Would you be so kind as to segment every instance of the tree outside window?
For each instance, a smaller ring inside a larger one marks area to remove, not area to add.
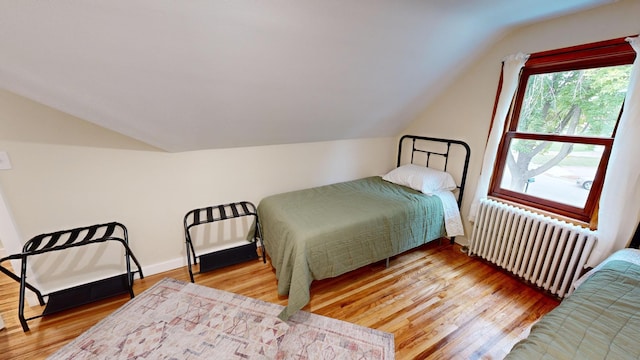
[[[610,41],[531,55],[523,69],[519,87],[501,143],[491,188],[490,195],[531,206],[589,223],[595,211],[622,107],[628,86],[631,67],[635,54],[624,38]]]

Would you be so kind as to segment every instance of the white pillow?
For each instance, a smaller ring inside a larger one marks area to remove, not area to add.
[[[446,190],[451,191],[455,190],[457,186],[454,180],[450,174],[446,172],[412,164],[408,164],[399,167],[382,176],[384,180],[397,184],[409,187],[425,194],[430,195],[438,191]]]

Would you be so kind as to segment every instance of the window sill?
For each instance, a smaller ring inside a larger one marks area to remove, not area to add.
[[[592,230],[597,230],[597,218],[594,222],[594,227],[589,223],[565,216],[555,213],[543,210],[516,202],[503,199],[503,198],[491,196],[486,196],[490,199],[507,204],[521,208],[539,214],[575,225]]]

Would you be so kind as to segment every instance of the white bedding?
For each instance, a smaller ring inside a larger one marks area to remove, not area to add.
[[[451,191],[438,191],[433,194],[439,197],[443,205],[446,232],[448,237],[460,236],[464,236],[464,230],[458,206],[457,201],[454,195]]]

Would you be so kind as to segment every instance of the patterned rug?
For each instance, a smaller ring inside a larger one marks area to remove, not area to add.
[[[166,278],[140,294],[58,351],[49,359],[264,359],[394,359],[394,343],[393,334],[302,311],[298,312],[285,323],[277,317],[283,307],[278,305],[215,289]]]

